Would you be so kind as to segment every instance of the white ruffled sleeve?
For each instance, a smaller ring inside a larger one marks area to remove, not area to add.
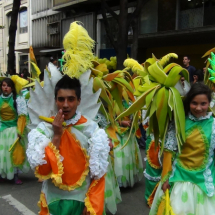
[[[175,130],[174,122],[172,122],[174,121],[170,122],[168,130],[166,137],[165,144],[164,148],[169,150],[172,151],[177,151],[178,148],[177,147],[176,133]]]
[[[41,122],[37,127],[37,128],[29,132],[28,137],[28,147],[26,151],[26,152],[28,159],[29,162],[32,169],[36,169],[34,168],[38,166],[41,165],[48,163],[44,160],[45,154],[45,149],[51,141],[51,137],[53,134],[53,132],[45,125],[48,123]]]
[[[89,162],[91,179],[92,178],[97,179],[99,179],[107,172],[108,164],[109,166],[108,157],[110,149],[109,144],[109,140],[107,135],[104,130],[99,128],[96,122],[91,121],[89,126],[83,131],[85,135],[89,137],[88,141],[89,145],[88,151],[90,158]]]
[[[26,115],[26,117],[28,113],[27,108],[26,102],[24,97],[22,96],[18,96],[16,100],[17,108],[17,110],[18,116],[22,115]]]

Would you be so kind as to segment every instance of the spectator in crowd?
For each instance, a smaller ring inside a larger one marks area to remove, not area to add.
[[[190,57],[187,55],[186,54],[183,58],[183,60],[184,68],[188,70],[189,74],[190,82],[191,83],[194,81],[193,76],[194,73],[196,69],[194,68],[196,67],[191,66],[190,63]]]
[[[193,79],[194,79],[193,83],[196,83],[203,82],[204,78],[204,75],[202,70],[200,69],[196,69],[193,74]]]
[[[26,79],[27,81],[28,77],[30,77],[30,74],[26,68],[24,68],[19,74],[20,77]]]

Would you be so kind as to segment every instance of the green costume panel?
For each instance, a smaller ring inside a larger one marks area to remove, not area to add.
[[[60,201],[56,201],[48,205],[49,210],[50,214],[55,215],[82,215],[84,207],[85,207],[84,202],[77,201],[73,200],[58,200]]]

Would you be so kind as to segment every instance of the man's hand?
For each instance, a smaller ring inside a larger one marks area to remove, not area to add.
[[[85,206],[82,214],[83,215],[90,215],[90,212],[87,212],[87,208]]]
[[[121,124],[121,126],[126,127],[130,127],[131,125],[131,121],[122,121]]]
[[[170,189],[169,180],[168,180],[165,182],[164,183],[162,186],[162,189],[165,194],[166,189]]]
[[[54,135],[52,141],[52,142],[56,147],[58,149],[60,144],[62,133],[63,135],[63,128],[62,124],[64,121],[64,114],[63,116],[62,111],[61,108],[58,112],[58,113],[55,118],[52,124],[53,129],[54,133]]]

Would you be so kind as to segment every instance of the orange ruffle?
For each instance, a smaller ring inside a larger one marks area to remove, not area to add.
[[[155,143],[154,139],[153,142],[152,140],[147,151],[147,158],[149,163],[152,167],[156,169],[160,169],[161,167],[158,156],[160,148],[160,146],[156,146]]]
[[[140,139],[142,135],[141,132],[140,128],[138,128],[136,132],[136,136],[139,140]]]
[[[104,175],[101,179],[97,180],[93,180],[86,195],[85,202],[85,206],[87,207],[87,211],[90,212],[90,215],[101,215],[103,214],[104,206],[104,201],[105,183],[105,177]]]
[[[40,208],[40,210],[39,215],[49,215],[49,211],[45,196],[45,195],[42,191],[40,195],[40,201],[39,199],[38,205]]]
[[[114,147],[117,147],[118,146],[120,142],[117,137],[116,133],[116,129],[112,126],[110,126],[105,129],[107,130],[105,130],[109,138],[113,141],[114,145]]]
[[[147,203],[149,207],[151,207],[155,196],[155,194],[157,190],[158,186],[160,182],[158,182],[155,187],[151,194],[147,200]]]
[[[61,161],[60,162],[60,157],[59,150],[50,142],[48,146],[45,149],[45,159],[47,162],[48,163],[37,167],[36,166],[35,175],[35,176],[42,180],[46,180],[50,178],[52,178],[54,183],[57,184],[63,183],[62,182],[62,176],[64,172],[63,169],[63,165]]]

